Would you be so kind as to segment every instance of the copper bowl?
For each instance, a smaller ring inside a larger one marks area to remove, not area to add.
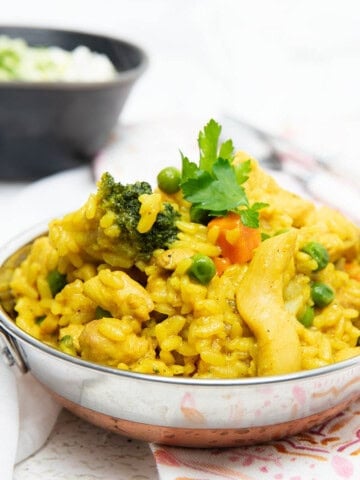
[[[171,445],[193,447],[226,447],[261,443],[291,435],[307,430],[335,416],[360,395],[360,356],[321,368],[286,375],[228,380],[213,380],[158,376],[129,372],[103,366],[67,355],[42,343],[18,328],[7,311],[5,292],[0,297],[0,330],[1,350],[7,362],[19,366],[23,371],[30,370],[34,377],[65,407],[80,417],[106,429],[137,439]],[[5,279],[22,256],[33,239],[44,231],[44,224],[16,238],[3,247],[0,254],[0,281]]]

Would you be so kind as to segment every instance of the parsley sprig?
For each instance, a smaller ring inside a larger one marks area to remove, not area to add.
[[[258,202],[250,205],[248,198],[242,184],[248,179],[251,168],[250,160],[233,165],[234,147],[231,139],[220,144],[221,126],[212,118],[199,134],[198,141],[200,152],[199,165],[189,160],[186,156],[182,155],[182,177],[181,186],[184,198],[191,203],[191,219],[205,224],[210,217],[223,216],[230,212],[235,212],[239,214],[244,225],[254,228],[259,227],[259,210],[268,204]]]

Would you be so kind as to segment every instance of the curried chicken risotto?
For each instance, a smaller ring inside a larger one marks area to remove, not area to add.
[[[48,233],[33,242],[29,255],[15,271],[11,281],[11,288],[15,299],[16,323],[24,331],[59,350],[82,359],[121,369],[150,374],[204,378],[236,378],[281,374],[325,366],[360,354],[360,229],[341,214],[324,206],[320,207],[281,188],[252,158],[241,152],[234,154],[231,140],[219,145],[220,127],[212,119],[199,135],[200,158],[199,166],[183,156],[181,172],[171,166],[158,174],[158,186],[154,191],[145,181],[130,185],[119,184],[108,174],[103,175],[97,190],[80,209],[50,223]]]

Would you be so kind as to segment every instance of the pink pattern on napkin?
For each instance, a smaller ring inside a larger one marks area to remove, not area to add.
[[[319,480],[319,478],[356,480],[360,480],[360,399],[355,402],[345,411],[326,423],[301,434],[267,444],[235,448],[217,449],[194,449],[151,445],[157,465],[160,480],[217,480],[221,479],[260,480]],[[298,391],[298,400],[302,400],[303,392]]]
[[[335,472],[341,477],[344,478],[351,478],[352,474],[353,474],[354,468],[353,464],[348,460],[339,456],[333,456],[332,461],[333,462],[331,462]]]

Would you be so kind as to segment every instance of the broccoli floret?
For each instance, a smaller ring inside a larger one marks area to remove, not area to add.
[[[179,214],[170,203],[165,202],[162,209],[158,214],[155,222],[150,230],[145,233],[140,233],[137,229],[140,218],[139,212],[141,205],[138,197],[143,194],[152,194],[152,189],[149,183],[145,182],[137,182],[133,184],[124,185],[120,183],[115,182],[114,178],[108,173],[104,173],[101,178],[98,184],[98,205],[104,215],[110,211],[115,214],[115,222],[118,227],[120,232],[117,242],[121,243],[128,253],[135,261],[140,260],[148,260],[154,250],[161,248],[165,249],[176,240],[178,232],[176,224]]]
[[[107,264],[113,267],[130,268],[140,261],[148,261],[155,249],[166,249],[177,239],[178,229],[176,223],[180,215],[170,202],[157,202],[158,198],[154,198],[156,207],[145,231],[139,228],[139,221],[148,218],[140,214],[140,210],[143,204],[138,198],[142,195],[149,195],[153,193],[150,185],[146,182],[137,182],[133,184],[123,185],[114,181],[113,177],[108,173],[104,173],[98,183],[98,188],[96,193],[90,196],[86,203],[78,210],[53,221],[49,224],[49,238],[51,245],[56,245],[62,257],[69,256],[68,261],[73,264],[74,260],[78,262],[80,257]]]

